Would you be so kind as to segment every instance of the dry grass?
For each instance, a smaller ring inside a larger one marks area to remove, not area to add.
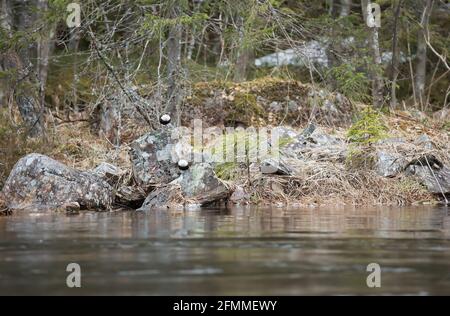
[[[28,137],[26,128],[14,119],[14,113],[9,113],[4,109],[0,109],[0,188],[2,187],[8,176],[10,171],[19,159],[29,153],[36,152],[46,154],[53,148],[53,144],[50,140],[36,139],[32,139]]]
[[[232,172],[240,176],[227,182],[231,187],[242,186],[251,194],[251,203],[279,203],[288,204],[297,203],[307,205],[339,204],[356,205],[372,205],[389,204],[402,205],[435,200],[422,186],[409,177],[402,175],[392,178],[385,178],[378,176],[369,164],[350,167],[347,163],[349,147],[338,146],[325,148],[309,148],[301,154],[301,159],[288,159],[288,163],[297,172],[292,176],[264,176],[255,167],[247,169],[246,165],[234,164]],[[27,153],[35,151],[46,154],[72,167],[82,170],[89,170],[104,162],[112,163],[125,171],[118,183],[125,184],[132,184],[131,166],[128,153],[129,143],[149,130],[135,121],[130,121],[125,124],[121,134],[122,146],[114,147],[106,138],[102,138],[90,130],[89,122],[82,122],[58,125],[49,131],[50,141],[47,145],[24,141],[20,138],[13,138],[14,132],[3,130],[4,136],[1,140],[4,156],[0,161],[0,185],[16,161]],[[405,112],[394,112],[382,117],[388,129],[389,137],[405,138],[406,143],[393,144],[372,144],[358,147],[367,159],[378,149],[396,153],[410,160],[432,155],[446,165],[450,165],[450,130],[444,129],[445,124],[430,119],[424,120]],[[346,127],[321,126],[322,131],[345,140]],[[423,134],[428,135],[433,143],[433,149],[415,145],[414,141]],[[186,202],[177,187],[170,187],[174,204]],[[0,196],[0,214],[7,210]]]
[[[125,170],[130,169],[130,160],[128,154],[128,144],[124,144],[120,147],[116,147],[109,142],[106,138],[102,138],[91,132],[87,123],[81,122],[77,123],[61,125],[55,128],[54,133],[54,138],[55,148],[49,153],[52,157],[74,168],[82,170],[86,170],[94,168],[104,161],[115,165]]]
[[[301,159],[284,159],[295,171],[294,176],[267,176],[256,172],[252,173],[251,181],[242,181],[252,196],[252,202],[273,204],[280,203],[284,204],[297,203],[305,205],[337,204],[356,205],[404,205],[436,201],[436,197],[431,194],[420,184],[411,177],[401,174],[393,178],[380,177],[374,170],[375,152],[381,150],[403,157],[408,161],[425,157],[434,156],[445,165],[450,165],[450,144],[449,137],[450,133],[440,130],[435,121],[422,121],[401,112],[390,115],[384,115],[383,119],[389,128],[389,137],[403,138],[406,142],[392,143],[379,143],[366,145],[336,146],[309,148],[300,153]],[[359,164],[348,164],[348,160],[352,150],[359,151],[364,161]],[[432,140],[433,148],[428,148],[416,143],[418,137],[425,134]],[[342,128],[321,127],[328,133],[334,133],[337,137],[342,139],[347,132]],[[246,173],[242,168],[241,173]]]
[[[285,204],[296,203],[304,205],[401,205],[413,204],[418,201],[428,201],[433,200],[433,196],[426,191],[423,187],[410,179],[402,176],[395,179],[384,178],[376,175],[374,171],[368,170],[350,171],[339,165],[328,163],[307,162],[298,169],[297,175],[284,177],[266,176],[260,176],[252,180],[251,189],[253,201],[272,204],[280,202]]]
[[[1,192],[0,194],[0,216],[10,215],[9,214],[9,212],[5,202],[1,195]]]

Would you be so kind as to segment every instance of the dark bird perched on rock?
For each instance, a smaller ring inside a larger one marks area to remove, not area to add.
[[[167,125],[171,122],[171,118],[170,115],[166,114],[165,114],[161,116],[160,119],[160,123],[163,125]]]
[[[189,169],[189,165],[188,161],[187,161],[183,159],[182,159],[178,161],[178,165],[179,169],[184,171],[185,170]]]

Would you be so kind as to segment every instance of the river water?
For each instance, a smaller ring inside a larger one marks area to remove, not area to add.
[[[15,215],[0,218],[0,294],[115,295],[300,295],[326,294],[341,295],[406,294],[419,295],[450,294],[450,209],[445,207],[385,208],[308,208],[304,209],[254,208],[210,209],[183,211],[84,213],[78,215],[50,214]],[[68,288],[66,283],[68,263],[78,263],[81,269],[81,288]],[[366,281],[369,274],[366,269],[371,262],[381,266],[381,288],[368,288]]]

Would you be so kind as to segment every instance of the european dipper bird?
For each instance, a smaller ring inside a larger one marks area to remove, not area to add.
[[[160,117],[160,122],[162,125],[166,125],[170,123],[171,121],[171,117],[167,114],[165,114]]]
[[[183,159],[182,159],[178,161],[178,165],[179,169],[184,171],[185,170],[189,169],[189,165],[188,161],[187,161]]]

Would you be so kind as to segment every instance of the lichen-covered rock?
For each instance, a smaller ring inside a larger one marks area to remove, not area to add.
[[[137,210],[141,211],[159,209],[180,209],[184,207],[184,198],[181,189],[175,180],[174,182],[158,188],[151,192],[145,200],[140,209]]]
[[[328,125],[345,126],[350,123],[354,108],[350,100],[343,95],[296,81],[270,77],[264,77],[251,81],[239,83],[223,82],[203,82],[193,85],[192,93],[184,101],[181,122],[183,126],[191,126],[195,119],[201,117],[204,127],[221,126],[253,126],[290,124],[295,125],[303,124],[310,121],[312,117],[319,124],[324,123]]]
[[[60,209],[69,203],[78,203],[82,209],[91,209],[108,208],[114,203],[114,190],[107,182],[96,175],[89,172],[83,172],[69,167],[44,155],[36,154],[30,154],[19,160],[15,166],[6,182],[2,191],[7,207],[12,210],[25,209]]]
[[[292,140],[288,145],[283,148],[283,154],[288,157],[306,160],[329,161],[337,161],[341,162],[345,161],[347,150],[347,143],[342,139],[326,133],[320,129],[310,125],[308,128]]]
[[[392,153],[384,151],[377,151],[376,168],[377,174],[384,177],[393,177],[404,171],[409,162],[405,159],[401,154],[396,153]]]
[[[319,129],[313,128],[313,130],[310,125],[306,130],[299,135],[286,147],[295,152],[310,148],[327,147],[340,146],[344,145],[344,141],[338,138],[328,134]]]
[[[139,187],[135,186],[119,186],[116,192],[116,202],[120,205],[125,205],[131,207],[140,207],[142,203],[142,201],[144,201],[146,197],[145,191]]]
[[[250,198],[249,194],[247,193],[243,187],[239,186],[237,186],[234,190],[232,194],[228,200],[234,204],[246,204],[249,202]]]
[[[273,134],[275,133],[280,141],[282,142],[284,140],[288,140],[288,141],[293,139],[298,136],[298,132],[291,128],[284,126],[278,126],[274,128],[273,128],[271,132]]]
[[[424,133],[413,142],[408,142],[403,138],[389,138],[378,141],[375,146],[376,150],[375,152],[376,160],[375,168],[378,174],[379,175],[385,177],[393,177],[398,175],[406,170],[408,166],[412,165],[421,164],[418,162],[423,161],[426,165],[425,158],[428,154],[430,157],[430,161],[438,161],[430,156],[429,153],[435,149],[432,139]]]
[[[190,169],[186,171],[178,178],[170,183],[151,192],[140,210],[177,207],[180,205],[195,204],[204,205],[229,197],[229,189],[221,180],[217,178],[211,165],[207,163],[194,164]]]
[[[139,186],[145,190],[149,190],[153,186],[164,184],[168,183],[180,176],[180,171],[177,166],[177,162],[183,155],[190,156],[190,152],[191,148],[189,144],[179,139],[175,129],[170,124],[161,129],[148,133],[136,140],[132,143],[130,152],[132,163],[132,169],[134,177]],[[188,162],[192,157],[186,157]]]
[[[132,162],[132,168],[134,179],[136,180],[137,184],[146,189],[159,183],[167,183],[180,176],[173,166],[169,158],[169,154],[171,146],[171,130],[168,128],[163,128],[157,131],[148,133],[134,141],[131,145],[130,155]]]
[[[378,175],[385,177],[394,177],[403,172],[408,165],[410,161],[406,157],[401,147],[405,145],[406,141],[402,138],[387,138],[377,142],[377,149],[375,153],[376,158],[375,163],[375,169]]]
[[[308,66],[312,63],[322,67],[328,67],[329,61],[327,55],[327,44],[313,39],[312,41],[306,42],[297,47],[288,49],[271,54],[255,59],[254,63],[256,67],[268,67],[292,65],[303,66]]]
[[[92,170],[92,173],[98,176],[112,185],[116,184],[117,182],[123,174],[123,171],[119,168],[111,164],[104,162],[102,163]]]
[[[434,119],[442,122],[446,122],[450,121],[450,108],[445,108],[443,109],[438,111],[432,114]]]
[[[280,159],[270,158],[261,162],[260,170],[262,174],[284,175],[292,175],[293,171],[291,167],[286,163]]]
[[[229,195],[229,190],[225,184],[221,180],[217,178],[211,165],[207,163],[201,163],[193,166],[181,176],[179,182],[183,193],[186,198],[202,205],[225,198]]]
[[[407,168],[407,173],[416,177],[431,193],[437,194],[450,195],[450,169],[444,165],[434,157],[430,156],[429,157],[425,156],[410,163],[410,164]]]
[[[432,150],[434,147],[432,139],[427,135],[425,134],[420,135],[415,141],[415,145],[422,147],[427,150]]]

